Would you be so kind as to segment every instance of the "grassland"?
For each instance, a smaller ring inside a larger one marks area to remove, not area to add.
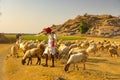
[[[27,35],[23,35],[23,40],[47,40],[48,37],[46,36],[41,36]],[[79,36],[58,36],[58,40],[84,40],[87,39]],[[16,37],[16,35],[4,35],[8,38],[10,38],[15,39]]]

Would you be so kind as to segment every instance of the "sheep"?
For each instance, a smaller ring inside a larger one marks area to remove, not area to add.
[[[27,52],[26,51],[27,43],[26,42],[22,42],[22,44],[21,42],[19,46],[20,50],[22,50],[23,53]]]
[[[36,43],[30,43],[29,45],[28,43],[26,50],[33,49],[31,48],[36,48],[38,44]]]
[[[87,49],[86,51],[87,51],[88,53],[93,52],[95,56],[96,52],[96,44],[95,43],[91,43]]]
[[[81,43],[80,47],[86,49],[87,49],[89,45],[88,41],[85,41]]]
[[[10,50],[10,54],[7,55],[7,57],[11,56],[16,57],[18,57],[18,52],[19,46],[17,44],[13,44],[15,45],[12,45]]]
[[[75,48],[79,45],[75,44],[71,44],[69,47],[70,49]]]
[[[114,55],[115,56],[116,54],[117,58],[119,56],[116,48],[112,46],[108,49],[108,51],[111,57]]]
[[[69,51],[68,56],[69,59],[70,55],[80,53],[81,52],[85,52],[86,50],[85,49],[81,49],[78,47],[74,48],[73,48]],[[87,53],[87,55],[88,55],[88,54]]]
[[[58,47],[59,55],[59,60],[61,58],[65,58],[66,56],[69,51],[69,47],[64,44],[61,44],[59,48]]]
[[[96,45],[97,43],[96,49],[97,47],[97,51],[103,51],[104,49],[103,43],[101,42],[97,42]]]
[[[39,43],[42,44],[46,45],[47,43],[47,41],[45,40],[43,40]]]
[[[105,44],[104,45],[104,51],[105,49],[108,50],[110,48],[111,44],[109,43]]]
[[[41,58],[45,48],[44,45],[43,46],[42,44],[37,47],[39,48],[34,48],[26,51],[22,59],[22,64],[24,65],[26,62],[27,57],[29,59],[27,65],[29,65],[30,60],[32,65],[32,58],[37,58],[37,63],[35,63],[40,65],[41,63]]]
[[[23,52],[24,53],[28,50],[33,48],[37,48],[37,44],[39,43],[35,43],[31,41],[26,42],[20,43],[20,48]]]
[[[73,64],[80,63],[78,62],[83,62],[83,67],[84,65],[83,69],[85,70],[86,69],[85,66],[85,61],[86,63],[88,56],[87,58],[87,53],[85,52],[79,52],[81,53],[73,54],[71,55],[67,62],[67,63],[64,68],[65,71],[68,71],[70,65]]]

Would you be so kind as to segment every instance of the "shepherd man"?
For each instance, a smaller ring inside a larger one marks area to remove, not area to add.
[[[48,45],[45,50],[43,54],[45,56],[46,60],[45,61],[45,65],[42,66],[48,67],[48,55],[50,54],[52,61],[52,65],[49,67],[54,67],[55,66],[54,63],[54,56],[56,52],[55,49],[55,41],[54,36],[50,27],[48,27],[43,30],[47,33],[48,37]]]

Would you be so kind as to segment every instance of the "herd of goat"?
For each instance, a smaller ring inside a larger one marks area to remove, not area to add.
[[[120,47],[120,43],[118,42],[111,41],[105,40],[101,41],[97,42],[99,41],[89,40],[77,40],[73,41],[75,40],[69,41],[71,40],[66,41],[62,40],[58,40],[57,43],[56,47],[55,45],[56,52],[57,54],[56,55],[58,59],[66,59],[67,61],[67,62],[64,68],[65,71],[68,71],[70,64],[81,62],[83,63],[83,69],[85,69],[85,63],[90,55],[91,53],[94,57],[95,56],[99,53],[97,52],[101,52],[101,54],[105,52],[109,54],[107,55],[112,57],[116,56],[119,57]],[[17,51],[20,50],[24,53],[22,59],[22,64],[24,65],[26,63],[26,59],[28,59],[28,61],[27,65],[32,64],[32,58],[37,58],[37,60],[36,64],[41,64],[41,58],[45,56],[43,55],[44,51],[47,46],[47,41],[43,40],[44,41],[37,41],[39,40],[34,41],[30,40],[31,41],[23,41],[23,42],[19,44],[18,41],[13,45],[11,47],[11,51],[9,55],[7,55],[7,57],[11,56],[18,57],[20,53]]]

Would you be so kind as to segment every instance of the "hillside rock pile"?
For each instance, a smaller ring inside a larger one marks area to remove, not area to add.
[[[79,35],[77,34],[81,35],[80,34],[78,27],[80,23],[80,22],[84,22],[88,24],[89,26],[88,25],[89,29],[87,33],[86,34],[86,35],[93,36],[103,36],[105,37],[118,36],[120,35],[120,18],[115,16],[109,15],[91,15],[85,14],[82,16],[79,15],[77,16],[73,19],[70,19],[64,23],[60,25],[52,25],[51,27],[53,31],[54,31],[59,35],[65,36],[69,35],[67,36],[72,35]],[[38,34],[41,35],[45,35],[44,31],[42,31]]]

